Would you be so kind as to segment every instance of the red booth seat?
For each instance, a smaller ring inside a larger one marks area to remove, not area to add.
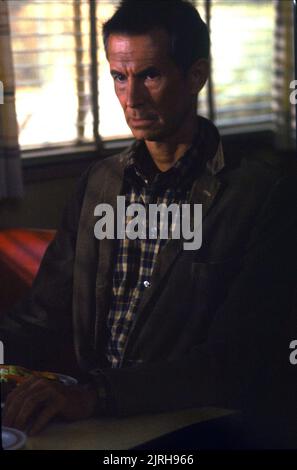
[[[41,261],[47,247],[55,235],[55,230],[14,229],[0,231],[0,313],[9,310],[15,302],[21,299],[32,284],[38,270]]]

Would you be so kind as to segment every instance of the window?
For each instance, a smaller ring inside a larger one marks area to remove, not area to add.
[[[210,9],[211,19],[210,23],[212,55],[212,74],[214,101],[214,112],[216,124],[222,129],[230,127],[234,130],[235,126],[239,131],[242,127],[273,128],[272,97],[273,62],[275,11],[273,0],[212,0]],[[201,0],[194,1],[202,17],[206,22],[205,2]],[[204,92],[203,98],[205,103],[206,97]]]
[[[90,77],[90,43],[89,36],[90,30],[88,8],[88,1],[46,1],[34,0],[26,1],[8,1],[10,12],[12,41],[15,69],[17,118],[19,127],[19,141],[22,148],[60,144],[68,142],[77,143],[92,140],[92,123]]]
[[[101,36],[102,23],[111,16],[119,2],[99,0],[10,0],[9,3],[16,86],[16,102],[20,144],[23,149],[68,145],[80,145],[95,141],[99,133],[103,141],[132,136],[114,94]],[[212,74],[215,121],[222,129],[235,128],[240,129],[253,126],[271,129],[273,121],[271,105],[274,13],[273,0],[242,1],[212,0],[211,4]],[[208,116],[209,93],[205,89],[199,98],[199,113]],[[206,19],[205,0],[195,0],[195,4],[204,20]]]

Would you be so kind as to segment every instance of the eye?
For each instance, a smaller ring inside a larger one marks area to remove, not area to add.
[[[126,79],[125,75],[118,73],[119,74],[114,74],[112,75],[114,80],[115,81],[121,83],[123,83]]]
[[[160,72],[157,71],[157,70],[154,70],[147,72],[145,76],[145,78],[149,80],[153,80],[160,77]]]

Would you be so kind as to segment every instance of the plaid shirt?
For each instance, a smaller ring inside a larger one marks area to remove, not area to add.
[[[113,281],[111,304],[107,320],[107,325],[109,336],[106,355],[109,362],[113,368],[120,367],[127,338],[132,324],[137,314],[137,310],[143,291],[149,287],[152,274],[159,252],[169,239],[160,238],[160,224],[158,219],[158,227],[150,227],[151,235],[147,231],[145,239],[138,239],[132,240],[126,237],[116,241],[115,267]],[[126,205],[137,202],[145,206],[147,218],[146,226],[148,229],[148,205],[165,203],[167,206],[173,203],[180,205],[188,202],[193,174],[193,147],[166,172],[160,172],[147,151],[144,143],[138,142],[130,152],[124,174],[124,191]],[[170,239],[175,222],[169,218],[168,225],[168,234]],[[126,226],[131,218],[126,215]],[[157,238],[149,238],[148,235],[154,236]]]

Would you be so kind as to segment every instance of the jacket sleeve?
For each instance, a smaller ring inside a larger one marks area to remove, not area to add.
[[[165,411],[200,406],[217,406],[245,410],[268,409],[295,403],[296,375],[294,368],[289,362],[289,345],[291,340],[297,337],[297,320],[291,317],[294,291],[297,286],[297,259],[296,252],[297,230],[297,186],[295,177],[286,176],[277,181],[265,202],[253,229],[246,248],[241,271],[230,286],[226,300],[215,313],[207,339],[204,343],[198,344],[187,354],[174,361],[163,361],[119,369],[102,369],[98,372],[104,375],[107,381],[115,403],[114,413],[121,416],[137,413]]]
[[[87,172],[81,177],[75,192],[69,200],[62,217],[60,227],[54,239],[47,249],[29,294],[26,298],[1,317],[0,324],[0,338],[4,345],[4,357],[5,363],[17,364],[33,368],[45,368],[59,363],[60,346],[70,337],[72,329],[72,289],[73,267],[76,239],[81,207],[87,179]]]

